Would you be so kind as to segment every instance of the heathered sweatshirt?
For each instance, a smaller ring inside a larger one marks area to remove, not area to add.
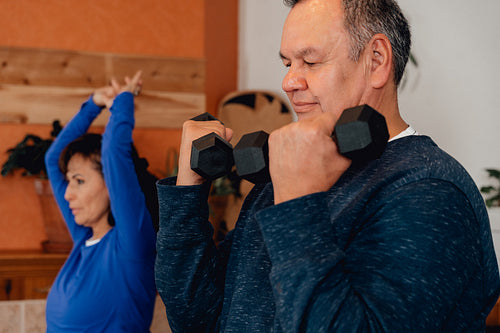
[[[159,181],[160,221],[155,272],[157,287],[166,307],[167,315],[173,332],[475,332],[484,331],[485,319],[499,295],[500,281],[487,213],[482,198],[473,181],[459,163],[440,149],[427,136],[410,136],[389,142],[381,158],[364,165],[352,165],[329,191],[316,193],[274,205],[272,184],[256,185],[246,199],[235,228],[218,249],[213,243],[207,203],[209,184],[197,186],[175,186],[175,178]]]

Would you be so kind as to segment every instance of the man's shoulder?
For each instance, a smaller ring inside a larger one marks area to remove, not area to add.
[[[397,171],[411,171],[429,179],[435,177],[444,180],[463,180],[465,176],[468,181],[472,181],[468,173],[462,165],[453,157],[438,146],[429,136],[417,135],[402,138],[388,143],[386,151],[383,156],[385,166],[390,165],[389,169]]]
[[[474,207],[484,206],[484,202],[480,193],[474,181],[465,168],[452,156],[443,150],[428,136],[409,136],[389,143],[380,163],[382,169],[380,171],[388,177],[392,177],[393,182],[398,181],[404,185],[425,180],[425,181],[432,180],[450,185],[463,193],[468,199]]]

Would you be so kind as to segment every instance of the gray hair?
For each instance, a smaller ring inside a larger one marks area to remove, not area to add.
[[[357,62],[368,41],[376,34],[380,33],[386,35],[390,42],[393,50],[394,74],[394,84],[399,85],[403,75],[409,57],[411,45],[411,35],[408,22],[395,0],[341,0],[344,13],[344,26],[350,37],[350,59]],[[293,7],[302,0],[283,0],[288,7]]]

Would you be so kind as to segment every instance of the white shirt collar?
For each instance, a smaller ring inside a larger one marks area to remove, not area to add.
[[[415,135],[419,135],[419,133],[414,129],[410,126],[408,126],[405,130],[401,132],[397,135],[391,139],[390,138],[389,142],[395,140],[408,136]]]
[[[86,240],[85,244],[87,248],[88,247],[92,246],[100,242],[101,241],[100,237],[99,239],[90,239]]]

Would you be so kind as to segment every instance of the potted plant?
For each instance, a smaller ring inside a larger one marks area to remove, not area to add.
[[[17,170],[22,170],[22,176],[34,176],[34,186],[40,200],[42,211],[45,229],[48,239],[42,243],[42,248],[47,252],[67,253],[71,250],[72,242],[65,223],[53,196],[52,191],[47,179],[47,174],[44,161],[45,154],[55,138],[61,131],[62,127],[59,121],[55,120],[52,125],[51,137],[47,139],[43,139],[36,135],[28,134],[14,147],[7,150],[9,155],[7,160],[2,166],[1,175],[5,177]]]
[[[26,135],[23,140],[14,147],[7,150],[9,156],[7,161],[2,166],[1,172],[2,176],[6,176],[15,170],[19,169],[23,170],[23,176],[35,175],[43,178],[47,178],[45,165],[44,161],[44,157],[53,140],[58,134],[61,131],[62,127],[59,121],[55,120],[52,125],[51,138],[49,139],[43,139],[37,135],[29,134]]]
[[[229,203],[229,196],[233,195],[235,200],[242,196],[240,189],[241,179],[235,170],[232,170],[229,174],[213,181],[209,197],[209,204],[211,220],[215,230],[214,235],[214,241],[218,242],[224,239],[225,236],[228,231],[228,227],[226,221],[226,210]]]
[[[495,184],[481,187],[480,191],[488,196],[485,199],[485,203],[488,208],[500,206],[500,170],[496,169],[485,169],[488,173],[489,178],[494,179]]]

